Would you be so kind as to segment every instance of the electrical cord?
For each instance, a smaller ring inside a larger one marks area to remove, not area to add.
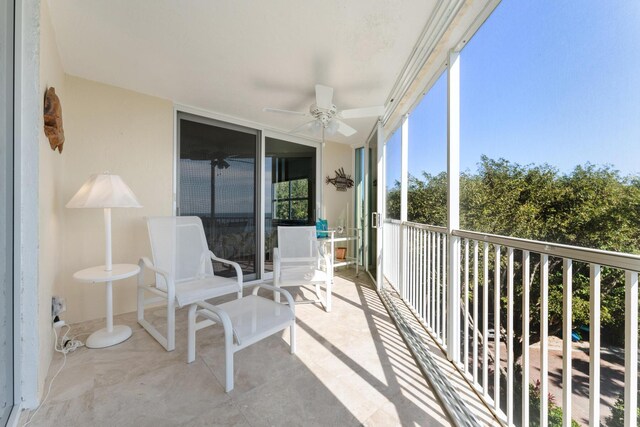
[[[85,345],[79,340],[75,338],[85,334],[80,334],[67,340],[67,336],[71,330],[70,326],[63,323],[61,327],[65,327],[68,328],[59,341],[58,332],[58,328],[54,326],[52,329],[55,336],[54,346],[54,350],[59,353],[63,354],[63,363],[50,381],[44,398],[35,410],[30,416],[28,420],[23,427],[28,426],[32,421],[42,406],[46,403],[51,391],[52,385],[65,366],[67,359],[67,354]]]

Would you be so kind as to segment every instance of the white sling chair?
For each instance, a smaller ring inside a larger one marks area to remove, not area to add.
[[[200,217],[183,217],[147,217],[147,223],[152,252],[153,262],[144,256],[139,263],[141,272],[138,278],[138,293],[137,304],[138,322],[168,351],[175,350],[175,306],[182,307],[203,302],[208,299],[228,294],[237,293],[238,298],[242,297],[243,274],[238,263],[216,257],[209,249]],[[145,305],[166,301],[167,307],[167,329],[165,337],[148,321],[144,318]],[[237,278],[228,278],[214,275],[212,260],[233,266],[237,274]],[[155,284],[149,285],[144,283],[144,268],[155,272],[156,278]],[[145,292],[153,293],[157,296],[145,300]]]
[[[331,291],[333,279],[333,266],[329,254],[323,254],[316,235],[316,228],[312,226],[279,226],[277,230],[278,236],[278,247],[274,249],[274,286],[281,287],[315,285],[315,289],[318,300],[313,302],[322,302],[327,312],[331,312]],[[320,292],[321,285],[325,285],[326,295],[323,301]],[[274,294],[274,299],[279,302],[279,294]]]

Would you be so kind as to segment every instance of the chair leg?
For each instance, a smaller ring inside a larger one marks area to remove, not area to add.
[[[296,350],[296,324],[294,319],[290,327],[290,352],[291,354],[295,354]]]
[[[145,293],[144,288],[138,286],[137,291],[137,319],[139,322],[144,320],[144,296],[145,298],[144,291]]]
[[[225,328],[225,380],[226,385],[225,388],[227,393],[234,389],[234,360],[233,337],[233,331],[229,329]]]
[[[331,296],[332,288],[332,282],[328,282],[326,285],[326,303],[325,308],[326,312],[331,312],[332,306],[332,294]]]
[[[167,351],[173,351],[175,348],[175,301],[168,301],[167,306]]]
[[[187,362],[191,363],[195,360],[196,342],[196,320],[197,314],[196,312],[197,308],[197,304],[193,304],[189,307],[188,316],[188,353]]]

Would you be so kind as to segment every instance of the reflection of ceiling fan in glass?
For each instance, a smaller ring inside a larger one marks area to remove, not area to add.
[[[338,110],[333,103],[333,88],[318,84],[315,86],[316,96],[316,102],[310,106],[309,112],[300,112],[271,108],[264,108],[264,111],[302,116],[313,117],[313,120],[305,123],[292,130],[290,133],[295,133],[304,131],[314,133],[323,130],[330,135],[337,133],[349,137],[357,132],[355,129],[348,125],[340,119],[348,119],[381,116],[384,112],[384,106],[378,106],[359,108],[344,110]]]

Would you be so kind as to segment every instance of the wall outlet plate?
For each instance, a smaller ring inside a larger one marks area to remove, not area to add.
[[[56,318],[55,317],[66,311],[66,302],[64,298],[59,296],[53,296],[52,299],[52,317]]]

